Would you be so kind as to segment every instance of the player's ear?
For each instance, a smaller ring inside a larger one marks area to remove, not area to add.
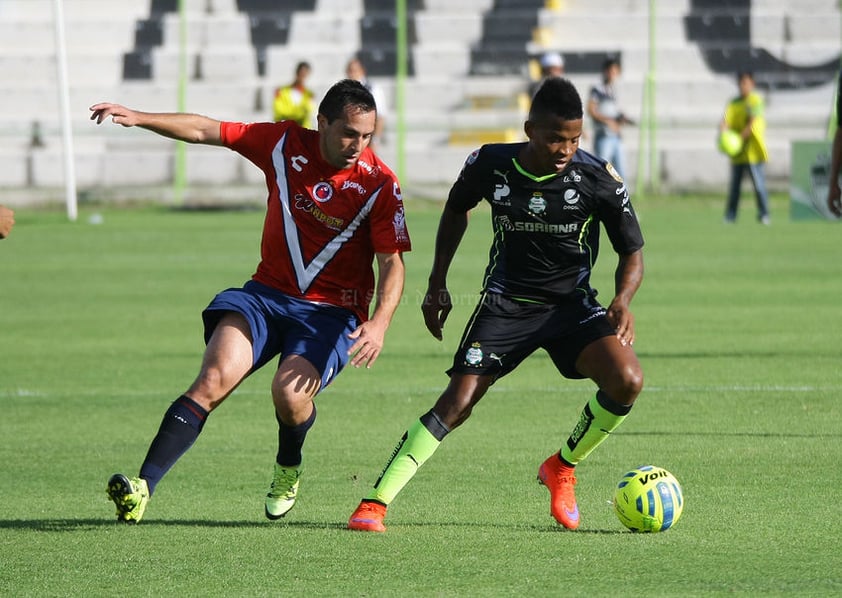
[[[328,125],[328,120],[323,114],[319,113],[317,116],[317,128],[320,132],[326,129]]]
[[[526,137],[531,140],[533,135],[534,128],[535,126],[533,122],[529,120],[526,120],[523,127]]]

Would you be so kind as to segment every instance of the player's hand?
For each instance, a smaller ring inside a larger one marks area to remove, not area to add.
[[[616,335],[622,346],[632,346],[635,340],[634,321],[634,317],[628,306],[617,302],[612,302],[609,306],[606,312],[606,316],[616,331]]]
[[[426,327],[435,338],[442,341],[442,330],[448,316],[452,309],[452,303],[450,294],[447,288],[443,286],[439,288],[429,287],[425,296],[421,308]]]
[[[349,348],[348,353],[351,357],[350,364],[357,368],[364,365],[366,368],[370,368],[375,362],[381,351],[384,343],[386,326],[382,326],[373,320],[370,320],[363,323],[347,336],[357,341]]]
[[[137,125],[138,119],[136,111],[127,108],[118,104],[108,103],[99,103],[88,108],[92,113],[90,120],[96,121],[96,124],[100,124],[110,116],[113,123],[128,127]]]
[[[838,182],[836,183],[831,183],[828,190],[828,208],[832,214],[834,214],[837,218],[842,216],[842,202],[840,188]]]

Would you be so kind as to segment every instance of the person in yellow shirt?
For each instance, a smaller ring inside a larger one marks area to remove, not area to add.
[[[273,103],[273,116],[275,121],[291,120],[306,128],[312,128],[312,121],[315,108],[314,93],[306,85],[306,81],[311,72],[311,65],[306,62],[300,62],[296,67],[294,81],[287,86],[279,87],[276,91]]]
[[[765,164],[768,160],[768,152],[765,137],[765,105],[762,96],[755,91],[755,82],[753,74],[748,71],[740,71],[737,76],[739,95],[730,101],[726,107],[724,116],[720,124],[720,132],[730,129],[738,133],[743,141],[742,148],[731,157],[731,171],[729,191],[726,205],[725,223],[735,222],[741,191],[741,185],[745,172],[749,173],[755,191],[758,213],[758,221],[763,224],[770,224],[769,202],[765,179]]]

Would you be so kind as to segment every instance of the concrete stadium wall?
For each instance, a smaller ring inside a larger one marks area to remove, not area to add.
[[[523,95],[528,83],[528,58],[549,48],[561,51],[571,65],[586,65],[568,74],[584,96],[599,77],[598,69],[588,67],[585,58],[602,53],[620,55],[623,65],[621,99],[628,114],[640,116],[650,59],[648,0],[552,0],[538,13],[534,38],[525,42],[522,72],[471,76],[472,52],[483,33],[484,15],[494,7],[492,0],[426,0],[413,16],[412,76],[406,86],[405,187],[443,188],[455,178],[466,156],[484,139],[522,139]],[[125,79],[124,56],[136,49],[142,25],[150,19],[151,0],[135,1],[116,11],[108,0],[65,0],[65,9],[74,157],[78,186],[85,192],[116,187],[165,186],[172,182],[175,144],[145,131],[91,124],[87,106],[105,99],[147,111],[176,110],[179,20],[172,12],[160,16],[160,43],[149,52],[150,79]],[[345,62],[366,44],[359,25],[366,12],[363,0],[317,0],[314,10],[290,14],[287,42],[260,50],[251,43],[249,16],[239,11],[236,0],[188,0],[188,110],[223,119],[250,121],[268,119],[273,88],[290,79],[296,61],[307,58],[314,66],[311,83],[319,94],[344,74]],[[737,92],[732,70],[725,72],[714,60],[746,40],[725,40],[718,54],[709,40],[691,39],[692,19],[704,6],[720,6],[710,14],[727,16],[732,2],[657,1],[655,65],[658,177],[668,189],[722,188],[728,175],[727,161],[713,148],[716,130],[725,102]],[[60,195],[64,177],[51,0],[3,0],[0,6],[0,185],[12,197]],[[746,0],[749,12],[738,13],[736,35],[749,30],[751,55],[778,61],[785,76],[765,86],[772,185],[786,187],[792,140],[825,138],[835,91],[835,78],[812,66],[839,60],[840,16],[836,0],[805,0],[796,6],[784,0]],[[188,146],[188,183],[211,195],[216,188],[262,186],[262,174],[240,157],[214,148]],[[390,164],[397,164],[393,78],[377,76],[389,100],[387,132],[379,151]],[[629,129],[626,140],[631,184],[635,183],[639,155],[650,155],[640,130]]]

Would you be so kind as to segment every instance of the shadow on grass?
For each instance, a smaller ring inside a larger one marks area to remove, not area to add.
[[[533,533],[566,534],[577,535],[581,534],[602,535],[611,535],[627,533],[632,533],[624,530],[610,529],[580,529],[572,531],[561,526],[550,523],[546,524],[510,524],[475,522],[405,522],[395,523],[388,529],[397,528],[403,529],[414,528],[452,528],[475,529],[502,529],[508,531],[520,531]]]
[[[338,530],[347,531],[346,523],[305,521],[276,522],[247,520],[233,521],[193,520],[163,520],[149,519],[139,525],[144,528],[164,527],[203,528],[285,528],[301,530]],[[439,528],[476,529],[499,529],[509,531],[520,531],[534,533],[555,533],[611,535],[629,533],[622,530],[593,529],[567,530],[560,526],[529,524],[509,524],[473,522],[439,522],[431,521],[421,522],[406,521],[393,524],[394,531],[416,529]],[[132,529],[137,526],[118,523],[113,520],[86,518],[84,519],[32,519],[0,520],[0,529],[59,533],[102,530],[111,528]],[[378,536],[381,534],[370,534],[355,532],[355,535],[365,535]]]
[[[809,349],[763,350],[757,350],[750,347],[736,351],[705,351],[653,352],[642,351],[637,352],[638,358],[659,359],[734,359],[757,358],[772,358],[776,359],[786,357],[821,358],[838,358],[838,354],[830,351],[822,352]]]
[[[144,519],[140,527],[186,527],[225,528],[260,528],[283,527],[306,529],[345,529],[345,523],[321,522],[278,522],[247,520],[234,521],[192,520],[187,519],[179,520]],[[0,520],[0,529],[41,531],[48,532],[66,532],[92,530],[107,528],[131,529],[137,526],[130,524],[119,523],[111,519],[88,519],[64,519]]]
[[[612,436],[673,436],[722,437],[768,438],[824,439],[838,438],[842,437],[842,433],[826,433],[822,432],[810,433],[764,432],[729,432],[715,431],[711,432],[697,431],[645,431],[633,432],[625,431],[612,433]]]

